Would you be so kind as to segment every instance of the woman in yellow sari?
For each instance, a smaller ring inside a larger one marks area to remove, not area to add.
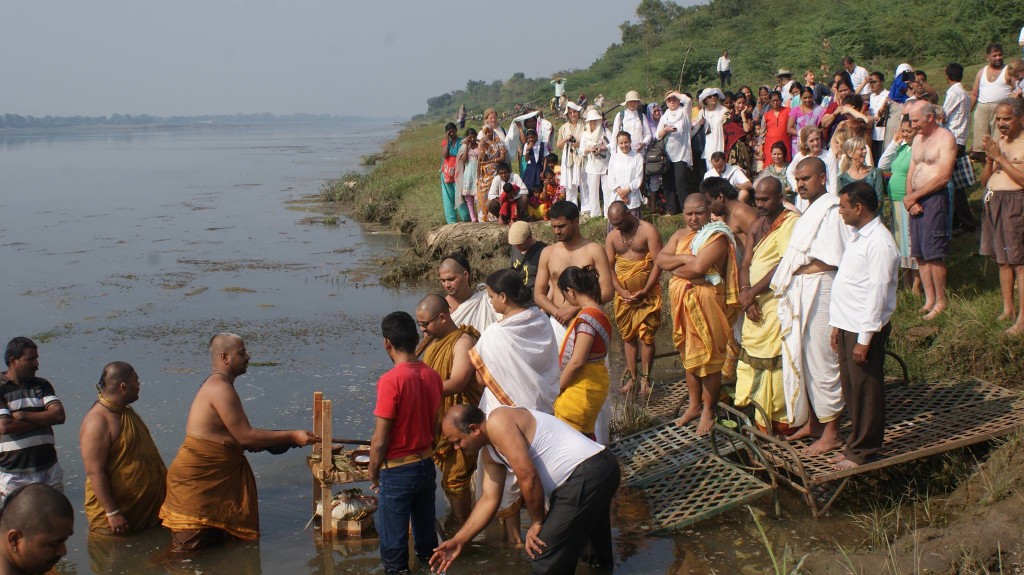
[[[559,355],[561,372],[559,395],[554,404],[554,415],[590,438],[595,440],[595,423],[607,396],[610,382],[605,360],[610,345],[611,323],[601,307],[599,274],[591,265],[583,268],[571,266],[563,271],[558,280],[558,286],[566,300],[572,305],[581,308],[570,324],[561,345]]]

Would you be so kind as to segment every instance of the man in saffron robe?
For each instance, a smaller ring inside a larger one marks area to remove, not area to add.
[[[479,332],[483,332],[489,325],[497,321],[498,317],[493,308],[482,284],[476,287],[470,282],[471,270],[469,261],[460,253],[453,253],[442,258],[439,267],[439,280],[445,293],[445,298],[449,305],[451,317],[456,325],[471,325]]]
[[[434,293],[422,299],[416,309],[416,320],[425,337],[417,351],[424,363],[436,371],[443,380],[442,401],[437,415],[438,423],[434,446],[434,459],[441,472],[442,486],[448,498],[454,523],[459,527],[464,523],[472,509],[472,494],[470,488],[477,461],[472,458],[467,459],[464,452],[453,447],[440,432],[440,420],[450,407],[457,404],[464,404],[476,407],[479,403],[483,388],[475,379],[475,370],[469,356],[469,350],[476,344],[479,333],[471,325],[456,326],[449,314],[449,306],[444,298]]]
[[[98,386],[99,392],[98,399],[83,419],[80,430],[80,445],[86,474],[85,495],[85,506],[90,532],[119,536],[160,525],[158,514],[165,497],[166,483],[166,467],[145,424],[129,405],[139,399],[140,385],[138,374],[130,364],[118,361],[107,364],[104,368]]]
[[[639,381],[641,395],[647,395],[655,353],[655,335],[661,322],[662,292],[660,282],[661,269],[654,264],[654,259],[662,249],[662,241],[656,228],[631,214],[622,201],[615,201],[608,207],[608,221],[613,228],[606,238],[605,247],[610,266],[614,269],[612,280],[614,292],[614,318],[624,342],[627,380],[622,392],[627,392]],[[638,348],[641,361],[640,374],[636,370]]]
[[[684,218],[688,227],[674,233],[655,261],[658,266],[673,273],[670,285],[673,320],[673,342],[682,357],[691,404],[679,422],[685,424],[698,418],[697,434],[708,434],[714,423],[716,404],[720,396],[722,373],[733,338],[732,330],[739,313],[737,267],[734,235],[724,222],[712,222],[709,202],[703,194],[690,194],[684,204]]]
[[[246,372],[249,356],[240,336],[222,332],[212,337],[208,345],[211,358],[211,373],[201,386],[191,406],[186,426],[186,437],[168,471],[166,498],[159,514],[164,526],[172,532],[172,552],[190,552],[236,540],[254,540],[259,538],[258,499],[254,474],[244,455],[245,450],[255,451],[276,447],[311,445],[321,439],[304,430],[276,431],[252,428],[234,385],[235,379]]]
[[[762,407],[770,421],[765,421],[760,412],[756,414],[758,425],[767,430],[784,431],[788,429],[784,387],[782,381],[782,363],[781,336],[778,313],[778,303],[770,288],[771,279],[789,243],[789,239],[798,215],[784,208],[784,196],[780,181],[774,178],[761,178],[755,186],[754,199],[760,218],[756,220],[748,237],[742,264],[739,268],[740,286],[739,301],[746,315],[742,330],[741,349],[737,373],[735,404],[743,408],[752,400]]]

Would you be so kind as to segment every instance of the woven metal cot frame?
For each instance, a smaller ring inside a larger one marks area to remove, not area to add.
[[[775,468],[779,481],[791,487],[803,496],[816,519],[827,512],[854,476],[988,441],[1013,432],[1024,425],[1024,395],[987,382],[971,380],[908,385],[886,386],[886,428],[883,446],[874,459],[863,465],[844,470],[835,470],[828,460],[836,451],[821,455],[806,455],[800,450],[811,443],[810,439],[788,442],[765,433],[752,426],[745,426],[741,431],[758,442],[763,453]],[[841,430],[849,428],[849,421],[845,419],[840,424]]]
[[[640,527],[641,531],[655,534],[680,529],[768,495],[777,496],[777,484],[771,467],[756,443],[725,425],[741,429],[751,424],[743,413],[719,403],[720,418],[709,435],[697,436],[693,424],[680,425],[674,421],[631,435],[609,446],[619,460],[623,475],[623,486],[640,489],[651,511],[650,522]],[[776,514],[780,511],[777,497],[773,497]],[[767,482],[756,476],[756,471],[767,475]]]

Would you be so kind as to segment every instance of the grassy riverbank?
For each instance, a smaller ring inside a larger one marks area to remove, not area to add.
[[[1001,310],[996,264],[991,259],[978,255],[978,233],[953,237],[949,268],[950,308],[935,321],[927,322],[919,318],[916,311],[922,303],[921,298],[902,290],[893,322],[891,348],[907,361],[912,379],[918,381],[955,378],[979,378],[1018,389],[1024,389],[1024,339],[1007,337],[1003,332],[1009,323],[995,321]],[[390,283],[415,283],[429,279],[435,253],[427,247],[428,232],[444,223],[441,209],[438,170],[443,130],[441,124],[409,125],[388,145],[367,174],[349,174],[323,185],[322,199],[339,202],[357,219],[393,227],[412,236],[414,248],[408,254],[387,263],[393,267],[387,277]],[[471,254],[480,277],[505,265],[506,246],[501,244],[499,234],[490,249],[473,249]],[[603,219],[593,219],[582,226],[584,236],[602,243],[606,225]],[[681,218],[664,216],[652,218],[665,239],[682,225]],[[550,232],[545,224],[534,224],[540,237],[550,240]]]

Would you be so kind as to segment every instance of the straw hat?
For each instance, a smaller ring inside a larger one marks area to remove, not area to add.
[[[788,76],[792,77],[792,73],[790,69],[786,68],[780,68],[777,73],[777,77]]]
[[[621,105],[625,107],[628,102],[635,101],[640,102],[641,100],[639,93],[635,90],[631,90],[626,93],[625,99]]]

